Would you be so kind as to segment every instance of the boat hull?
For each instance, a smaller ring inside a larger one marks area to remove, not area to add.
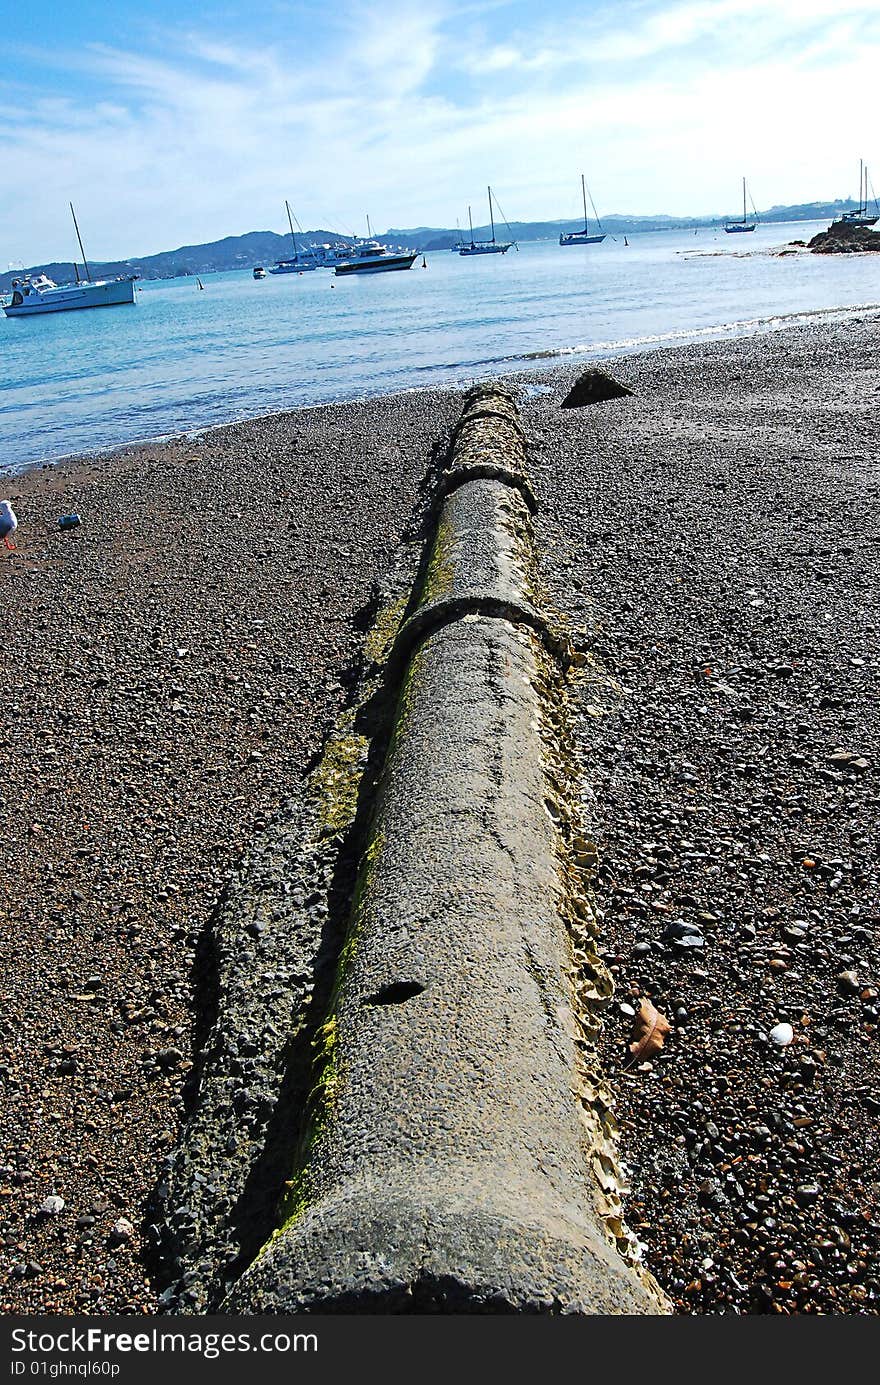
[[[354,261],[339,263],[335,269],[335,274],[340,275],[374,273],[410,269],[417,258],[417,253],[396,256],[392,255],[380,257],[375,260],[367,260],[361,263]]]
[[[564,233],[560,234],[559,241],[560,246],[569,246],[595,244],[601,243],[606,237],[607,233],[595,234],[576,233]]]
[[[18,305],[14,302],[3,305],[6,317],[31,316],[55,312],[130,304],[135,303],[135,284],[133,278],[109,281],[100,281],[88,284],[61,286],[48,290],[41,294],[29,294]]]
[[[734,225],[726,225],[724,229],[727,234],[738,234],[754,232],[756,228],[756,224],[736,224]]]
[[[276,266],[269,269],[269,274],[273,275],[298,274],[315,270],[319,267],[317,263],[303,263],[297,265],[283,266]]]
[[[493,254],[504,254],[511,248],[511,244],[494,243],[482,245],[478,244],[459,247],[457,252],[463,256],[471,256]]]

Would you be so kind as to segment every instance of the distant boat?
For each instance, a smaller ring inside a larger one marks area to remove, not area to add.
[[[201,281],[201,280],[198,276],[197,279],[197,285],[199,290],[204,290],[204,286]]]
[[[851,226],[862,227],[870,227],[876,224],[880,212],[880,208],[878,208],[878,215],[868,216],[868,168],[860,159],[859,205],[857,210],[852,210],[842,214],[841,221]],[[873,197],[875,207],[878,207],[877,199]]]
[[[584,226],[583,231],[577,231],[569,233],[561,233],[559,237],[560,246],[584,245],[601,243],[606,237],[606,233],[601,231],[601,223],[590,193],[590,198],[597,224],[600,228],[599,233],[590,233],[588,224],[586,200],[587,193],[584,176],[582,173],[582,192],[584,212]]]
[[[724,224],[724,230],[728,233],[745,233],[754,232],[756,228],[756,221],[748,222],[746,214],[746,180],[743,176],[743,215],[741,220],[731,219]],[[754,216],[758,217],[756,211]]]
[[[335,271],[336,276],[360,273],[371,273],[410,269],[418,256],[418,251],[403,250],[393,251],[375,239],[368,239],[351,247],[345,259],[336,264]]]
[[[294,252],[293,258],[279,259],[269,271],[272,275],[301,273],[318,269],[319,261],[312,255],[303,255],[299,253],[293,226],[291,210],[288,202],[285,198],[285,205],[287,212]]]
[[[78,269],[74,264],[76,283],[59,285],[45,275],[25,275],[12,281],[12,299],[3,305],[6,316],[27,316],[67,310],[131,304],[135,302],[135,283],[137,275],[120,276],[110,279],[92,280],[72,203],[70,207],[85,271],[85,279],[80,281]]]
[[[493,209],[493,197],[490,185],[488,191],[491,231],[491,237],[489,241],[477,242],[474,238],[471,210],[469,205],[468,212],[471,238],[469,243],[463,243],[457,247],[460,256],[468,256],[490,254],[505,254],[515,242],[502,243],[497,241],[495,235]]]
[[[255,266],[253,269],[253,278],[256,280],[263,279],[267,277],[265,268],[261,266]]]

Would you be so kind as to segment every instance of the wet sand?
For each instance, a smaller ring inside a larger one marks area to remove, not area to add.
[[[876,318],[630,357],[609,365],[635,396],[578,412],[557,409],[577,366],[519,378],[539,500],[538,534],[551,600],[591,632],[593,656],[621,688],[584,681],[573,699],[590,813],[600,848],[605,948],[619,985],[606,1028],[606,1062],[619,1095],[623,1154],[633,1172],[630,1216],[651,1267],[683,1312],[876,1312],[880,1184],[876,1180],[878,917],[876,714],[880,359]],[[458,391],[429,392],[291,413],[0,481],[19,514],[18,554],[0,559],[0,591],[7,647],[2,731],[0,961],[0,1068],[7,1107],[0,1164],[1,1307],[5,1312],[153,1313],[160,1289],[144,1256],[147,1200],[176,1131],[192,1051],[192,953],[234,862],[307,770],[337,714],[372,586],[388,569],[411,520],[433,441],[461,410]],[[648,1070],[625,1067],[630,1005],[647,995],[670,1017],[674,1030]],[[700,930],[703,946],[681,948],[662,935],[678,918]],[[776,1050],[766,1036],[777,1023],[792,1023],[794,1043]],[[77,509],[81,528],[61,533],[56,518]]]

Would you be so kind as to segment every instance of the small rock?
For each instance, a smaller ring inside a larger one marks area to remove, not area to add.
[[[781,1048],[787,1047],[793,1041],[794,1033],[792,1026],[787,1023],[780,1023],[771,1030],[769,1036],[770,1040],[776,1047]]]
[[[853,994],[859,991],[861,986],[856,972],[851,970],[845,970],[838,975],[836,979],[839,990],[846,994]]]
[[[178,1048],[170,1047],[157,1052],[156,1061],[162,1068],[169,1069],[175,1067],[183,1061],[183,1054]]]
[[[815,1201],[819,1197],[820,1191],[819,1187],[815,1184],[803,1184],[796,1187],[795,1192],[795,1198],[800,1205],[805,1206]]]
[[[114,1224],[110,1236],[111,1240],[117,1243],[124,1243],[132,1239],[135,1234],[135,1229],[132,1223],[126,1218],[120,1217]]]
[[[46,1197],[40,1207],[40,1211],[47,1216],[53,1216],[58,1214],[65,1208],[65,1202],[63,1198],[53,1194]]]
[[[676,949],[702,949],[705,945],[705,939],[698,926],[679,918],[669,922],[664,929],[663,936],[665,940],[670,942]]]
[[[596,368],[588,368],[578,377],[569,393],[561,404],[562,409],[577,408],[631,395],[632,391],[619,383],[604,371]]]
[[[668,922],[664,929],[664,937],[679,938],[687,936],[702,936],[701,931],[697,924],[690,923],[681,918],[677,918]]]

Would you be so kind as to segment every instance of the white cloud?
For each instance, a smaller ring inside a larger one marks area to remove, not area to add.
[[[527,33],[488,28],[486,6],[446,8],[437,0],[426,9],[391,0],[384,7],[343,5],[309,47],[281,42],[249,49],[223,36],[180,33],[161,56],[99,45],[68,55],[45,54],[46,83],[36,90],[0,78],[0,153],[6,186],[16,190],[0,209],[0,263],[72,255],[65,202],[75,200],[92,258],[139,254],[269,226],[284,230],[283,199],[288,195],[303,225],[362,229],[367,210],[375,225],[453,224],[469,202],[481,207],[489,180],[515,220],[578,214],[580,170],[585,168],[602,211],[697,213],[731,209],[741,173],[748,174],[758,206],[852,192],[856,182],[860,132],[875,128],[873,94],[880,50],[876,0],[712,0],[666,5],[622,4],[565,26],[543,19]]]

